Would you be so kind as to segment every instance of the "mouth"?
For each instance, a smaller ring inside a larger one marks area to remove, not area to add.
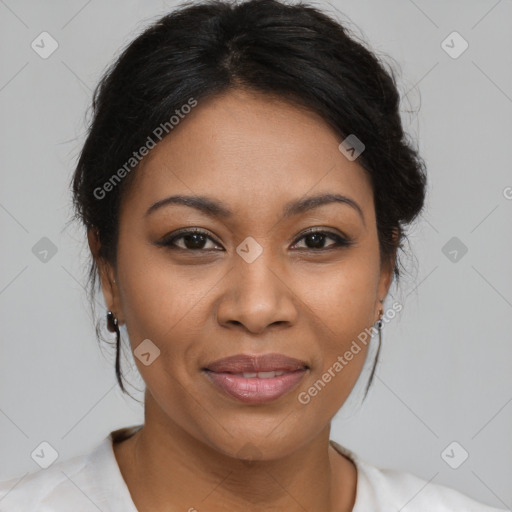
[[[263,403],[275,400],[288,393],[297,386],[309,370],[309,366],[303,361],[278,354],[269,354],[252,356],[240,354],[212,362],[202,369],[209,382],[213,384],[218,390],[244,403],[253,404]]]

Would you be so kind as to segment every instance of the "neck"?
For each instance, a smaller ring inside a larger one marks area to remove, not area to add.
[[[284,510],[288,512],[321,511],[351,512],[354,501],[357,475],[353,463],[335,450],[329,443],[330,424],[309,442],[281,459],[246,461],[221,453],[210,445],[195,438],[167,417],[162,416],[148,393],[146,400],[144,427],[129,439],[114,446],[116,457],[135,504],[139,512],[167,510],[204,511],[212,510],[239,511]]]

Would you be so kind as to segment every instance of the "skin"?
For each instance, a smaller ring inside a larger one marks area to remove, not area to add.
[[[360,333],[378,321],[381,302],[391,285],[393,261],[380,262],[372,186],[367,174],[357,161],[349,161],[338,149],[341,139],[319,116],[269,96],[236,89],[202,101],[141,163],[121,205],[118,253],[115,266],[96,258],[107,306],[127,328],[132,349],[148,338],[162,351],[149,367],[134,358],[146,384],[144,428],[127,440],[114,445],[115,456],[138,511],[264,511],[351,511],[356,497],[357,472],[352,462],[329,446],[330,422],[350,393],[362,369],[366,352],[365,346],[306,406],[298,401],[297,394],[308,389],[347,350]],[[274,401],[257,405],[245,404],[217,390],[200,370],[210,361],[236,354],[258,354],[276,352],[306,361],[310,368],[296,389]],[[201,195],[216,199],[234,212],[232,218],[211,217],[189,206],[171,204],[144,215],[152,204],[174,194]],[[285,203],[322,193],[336,193],[351,197],[360,207],[363,217],[348,204],[329,203],[282,220]],[[202,246],[182,238],[174,241],[182,250],[155,245],[165,236],[182,228],[194,228],[208,232]],[[354,245],[336,248],[329,235],[316,244],[301,233],[311,227],[351,238]],[[236,247],[250,235],[264,250],[256,260],[249,264],[237,254]],[[249,463],[240,452],[249,443],[253,448],[255,461]],[[91,230],[88,240],[94,256],[99,244]]]

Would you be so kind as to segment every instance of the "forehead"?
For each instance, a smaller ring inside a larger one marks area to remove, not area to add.
[[[339,193],[353,198],[363,209],[373,209],[373,196],[369,174],[355,161],[350,161],[337,149],[342,139],[320,116],[275,98],[258,93],[235,90],[202,101],[146,156],[139,166],[125,201],[125,207],[140,214],[155,202],[167,196],[179,193],[213,196],[241,215],[248,214],[256,208],[260,216],[263,208],[270,213],[281,209],[283,204],[297,198],[322,192]]]

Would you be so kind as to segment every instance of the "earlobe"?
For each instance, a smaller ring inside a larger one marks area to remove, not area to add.
[[[98,258],[96,262],[102,290],[107,308],[108,310],[114,312],[118,318],[119,317],[119,313],[117,295],[117,290],[114,283],[115,281],[112,268],[103,258]]]
[[[377,322],[379,322],[379,330],[382,325],[382,318],[384,313],[383,306],[384,298],[380,298],[379,301],[380,305]]]
[[[384,270],[386,275],[385,280],[385,290],[381,297],[387,295],[389,289],[394,275],[394,271],[396,263],[397,252],[400,240],[400,227],[396,227],[392,229],[392,239],[394,247],[394,252],[390,255]]]
[[[379,303],[378,305],[379,311],[378,315],[381,316],[383,312],[382,308],[384,299],[387,295],[393,279],[396,260],[397,249],[399,241],[399,228],[394,228],[393,231],[392,236],[395,249],[391,255],[386,260],[381,263],[381,271],[377,293],[377,297],[379,298]]]
[[[94,259],[97,260],[99,252],[100,246],[99,233],[96,228],[88,228],[87,234],[88,244]]]
[[[108,311],[112,311],[115,315],[120,323],[121,313],[118,294],[118,289],[116,285],[116,281],[114,271],[111,264],[106,261],[104,257],[100,256],[100,249],[101,245],[97,230],[93,229],[88,229],[88,241],[91,252],[97,267],[97,270],[106,306]]]
[[[393,258],[389,258],[382,264],[381,269],[379,284],[377,292],[377,296],[382,304],[384,298],[387,296],[392,281],[395,261],[394,256]]]

